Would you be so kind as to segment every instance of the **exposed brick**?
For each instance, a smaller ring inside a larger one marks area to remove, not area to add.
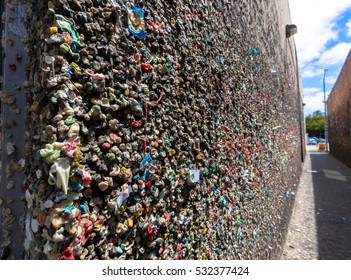
[[[350,154],[351,148],[351,84],[350,80],[351,74],[351,51],[345,61],[342,69],[328,99],[328,125],[330,149],[330,153],[349,167],[351,167],[351,158]]]

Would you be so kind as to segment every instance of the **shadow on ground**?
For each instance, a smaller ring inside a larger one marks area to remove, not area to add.
[[[315,206],[318,247],[319,259],[338,260],[347,259],[351,259],[351,169],[346,166],[327,153],[323,152],[310,152],[312,167],[313,177],[313,182]]]

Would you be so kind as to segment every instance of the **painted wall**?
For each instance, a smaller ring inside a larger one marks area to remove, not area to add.
[[[24,250],[27,258],[49,259],[279,259],[292,208],[303,157],[303,134],[301,92],[293,37],[286,38],[285,25],[291,23],[287,1],[140,1],[129,4],[125,1],[54,1],[39,1],[27,10],[31,17],[27,47],[30,54],[27,67],[28,79],[27,102],[28,106],[25,178],[24,184],[27,213]]]
[[[350,98],[351,88],[350,80],[351,74],[351,53],[349,53],[345,61],[342,69],[328,99],[328,105],[327,109],[328,115],[328,124],[330,153],[336,158],[351,168],[350,149],[351,134],[350,130],[351,120],[351,96]]]

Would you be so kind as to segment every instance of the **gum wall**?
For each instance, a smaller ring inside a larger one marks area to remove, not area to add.
[[[9,75],[15,76],[23,68],[25,79],[22,86],[23,98],[19,98],[21,90],[15,91],[13,84],[7,83],[8,90],[1,93],[2,113],[11,108],[14,118],[25,115],[22,132],[12,136],[7,133],[21,125],[10,121],[9,114],[3,114],[1,187],[0,192],[2,258],[53,259],[279,259],[291,213],[304,155],[302,102],[294,39],[286,35],[286,25],[291,24],[288,3],[284,0],[217,1],[205,0],[128,1],[118,0],[74,0],[28,1],[13,0],[4,4],[7,20],[24,4],[26,35],[23,58],[10,53],[16,44],[4,43],[7,53],[3,66],[5,83]],[[24,135],[23,146],[12,144]],[[9,32],[4,41],[16,36]]]

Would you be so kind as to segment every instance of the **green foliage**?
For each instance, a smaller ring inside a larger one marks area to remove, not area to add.
[[[308,115],[305,119],[306,125],[306,132],[309,133],[314,133],[324,131],[325,125],[324,118],[324,114],[320,111],[315,111],[312,115]]]

